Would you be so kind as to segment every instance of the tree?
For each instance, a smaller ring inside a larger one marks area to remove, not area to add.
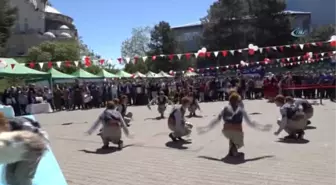
[[[305,43],[312,42],[325,41],[330,40],[330,39],[332,35],[336,35],[336,24],[328,24],[330,25],[325,25],[317,27],[314,27],[311,31],[306,37],[302,37],[295,42],[299,43]]]
[[[15,6],[14,8],[10,6],[9,0],[0,0],[0,56],[4,56],[6,52],[6,47],[8,39],[11,35],[11,30],[14,24],[15,24],[16,18],[17,9]]]
[[[243,18],[248,16],[247,6],[244,0],[220,0],[213,3],[208,11],[208,15],[202,19],[201,19],[204,30],[203,33],[203,44],[207,49],[212,51],[216,50],[231,49],[236,49],[246,47],[246,43],[245,38],[249,35],[246,33],[250,30],[243,28],[247,25]]]
[[[159,24],[155,25],[153,30],[151,31],[151,35],[150,42],[148,46],[150,51],[146,54],[149,56],[157,55],[156,56],[163,54],[166,55],[178,53],[180,52],[177,49],[177,44],[170,26],[168,22],[161,21]],[[165,57],[157,57],[155,61],[149,61],[148,66],[149,70],[156,72],[158,72],[162,70],[168,72],[166,71],[175,70],[181,70],[186,69],[189,64],[185,62],[181,61],[178,61],[177,57],[175,56],[173,60],[169,60],[169,58]]]
[[[254,18],[250,20],[254,27],[254,32],[253,36],[254,44],[259,46],[282,45],[289,44],[293,43],[294,39],[290,34],[292,30],[291,25],[291,19],[290,15],[284,12],[286,9],[286,2],[282,0],[247,0],[249,9],[249,14]]]
[[[66,41],[48,41],[44,42],[37,46],[31,47],[28,51],[28,58],[30,61],[39,62],[46,62],[50,61],[54,62],[61,61],[80,61],[80,49],[77,40],[70,40]],[[73,72],[76,70],[74,66],[70,67],[67,67],[61,66],[61,71],[69,73]]]
[[[151,28],[149,27],[139,27],[137,28],[133,28],[132,31],[132,36],[124,41],[123,41],[121,49],[122,57],[127,58],[125,57],[129,57],[134,60],[134,57],[139,56],[137,57],[145,56],[148,51],[148,46],[150,39],[150,34]],[[147,61],[143,62],[141,58],[140,58],[138,62],[134,64],[132,61],[127,64],[125,64],[125,68],[124,70],[130,73],[133,73],[139,71],[144,73],[144,72],[148,71],[147,65]]]

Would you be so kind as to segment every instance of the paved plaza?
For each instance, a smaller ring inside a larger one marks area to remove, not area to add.
[[[191,136],[193,143],[181,146],[172,145],[168,136],[167,120],[156,120],[155,118],[158,114],[154,105],[151,112],[146,106],[128,107],[135,114],[130,131],[134,136],[133,140],[125,138],[125,148],[121,151],[110,150],[106,151],[96,150],[102,146],[100,138],[95,134],[87,137],[84,133],[92,124],[103,109],[76,111],[37,115],[35,116],[49,133],[53,151],[69,185],[331,185],[335,184],[335,103],[325,101],[325,105],[314,106],[315,110],[315,115],[312,120],[312,127],[306,131],[306,142],[296,143],[287,143],[279,142],[278,138],[273,133],[278,128],[274,126],[271,132],[258,132],[244,124],[245,140],[245,147],[240,151],[245,153],[244,160],[236,161],[224,159],[228,150],[228,142],[221,133],[222,123],[211,131],[203,135],[197,135],[196,129]],[[245,101],[245,105],[252,118],[262,124],[275,124],[280,111],[274,105],[261,100]],[[201,103],[203,118],[190,118],[195,127],[207,125],[220,111],[227,102]],[[284,132],[278,137],[284,137]]]

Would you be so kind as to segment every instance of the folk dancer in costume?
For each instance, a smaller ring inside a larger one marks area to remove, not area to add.
[[[122,129],[125,134],[125,135],[129,137],[129,131],[123,118],[119,111],[116,110],[115,104],[111,101],[107,102],[107,107],[104,111],[98,118],[87,132],[88,135],[90,135],[98,128],[101,123],[102,127],[100,135],[102,139],[103,143],[102,149],[106,149],[109,147],[109,143],[111,142],[118,145],[118,149],[122,149],[123,147],[122,133]]]
[[[305,114],[302,109],[302,107],[298,107],[293,104],[287,103],[285,102],[285,98],[283,95],[280,95],[276,96],[275,101],[274,101],[277,106],[280,107],[281,119],[280,117],[277,121],[278,126],[279,124],[279,129],[274,133],[277,137],[284,129],[288,134],[289,135],[283,138],[285,139],[303,139],[304,134],[305,134],[304,130],[306,127],[307,123],[307,119]]]
[[[157,101],[158,109],[159,114],[160,112],[161,118],[164,118],[164,113],[166,109],[166,105],[167,103],[169,104],[173,104],[173,102],[169,100],[169,98],[165,95],[163,91],[160,91],[159,94],[160,95],[154,98],[154,99],[150,101],[148,105],[147,105],[149,109],[151,109],[150,106],[152,104]]]
[[[130,123],[133,117],[133,113],[131,112],[127,112],[128,98],[127,96],[123,95],[122,97],[121,95],[120,103],[118,107],[117,108],[117,109],[121,114],[125,122],[128,127],[130,126]]]
[[[306,117],[307,121],[307,125],[310,125],[311,123],[310,119],[313,117],[314,113],[314,109],[312,105],[307,100],[298,98],[294,98],[290,96],[287,96],[285,99],[285,103],[288,103],[296,106],[300,108],[301,107]]]
[[[10,119],[6,119],[2,113],[0,113],[0,163],[5,165],[5,168],[4,168],[6,184],[11,185],[33,185],[33,179],[37,170],[40,161],[43,155],[48,149],[48,137],[46,133],[41,130],[39,123],[28,118],[18,117]]]
[[[255,129],[262,131],[269,131],[272,127],[272,125],[261,125],[253,121],[251,121],[248,115],[243,107],[239,105],[241,101],[241,96],[237,93],[232,93],[229,98],[229,105],[225,106],[216,119],[211,122],[208,126],[198,128],[199,134],[203,134],[209,131],[215,127],[219,123],[223,120],[224,124],[222,131],[223,135],[229,140],[229,150],[228,155],[234,157],[238,156],[238,149],[244,146],[244,140],[243,125],[242,127],[243,119],[250,126]]]
[[[227,93],[229,97],[233,94],[236,93],[239,95],[239,94],[236,88],[232,88],[227,90],[229,91]],[[240,106],[244,108],[244,104],[242,99],[240,99],[239,104]]]
[[[184,140],[182,137],[190,135],[193,127],[193,125],[185,120],[185,116],[184,116],[186,111],[189,107],[191,103],[191,101],[189,98],[185,97],[181,99],[181,104],[183,104],[179,107],[175,107],[168,117],[168,128],[172,131],[169,135],[170,138],[175,142],[179,140]]]
[[[191,98],[191,103],[188,109],[189,113],[190,113],[189,116],[190,117],[196,117],[197,115],[196,116],[196,111],[197,109],[201,111],[198,101],[195,95],[193,94],[195,93],[190,92],[189,95],[190,100]]]

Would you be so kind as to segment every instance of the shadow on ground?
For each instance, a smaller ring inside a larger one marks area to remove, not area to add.
[[[110,154],[115,152],[120,151],[128,147],[133,146],[133,144],[129,145],[126,145],[121,149],[116,148],[118,147],[110,147],[106,149],[99,148],[94,151],[86,150],[87,149],[80,150],[78,150],[85,153],[94,154]]]
[[[247,159],[245,159],[245,154],[243,153],[238,153],[240,154],[236,157],[233,157],[228,155],[225,157],[221,159],[211,157],[207,156],[198,156],[198,158],[200,158],[213,161],[223,162],[228,164],[237,165],[242,164],[248,162],[256,161],[268,158],[272,158],[274,157],[273,155],[269,155],[263,156]]]
[[[151,118],[145,118],[144,121],[151,120],[161,120],[166,118],[164,116],[163,119],[160,115],[159,117]]]
[[[313,130],[318,128],[314,126],[306,126],[306,130]]]
[[[174,142],[172,141],[170,141],[165,144],[167,147],[176,149],[183,150],[188,149],[188,147],[184,145],[187,145],[193,143],[189,140],[179,140]]]
[[[286,139],[280,138],[277,142],[281,143],[294,144],[306,144],[310,142],[309,140],[305,139]]]

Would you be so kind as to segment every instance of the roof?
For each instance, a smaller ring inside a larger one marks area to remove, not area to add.
[[[180,28],[189,27],[199,26],[201,25],[201,21],[196,22],[183,25],[177,26],[173,26],[172,29],[176,29]],[[290,10],[287,10],[283,11],[283,13],[288,14],[311,14],[311,12],[295,11]],[[250,18],[245,18],[248,19]]]
[[[45,8],[45,12],[50,13],[58,14],[62,14],[62,13],[53,7],[48,5],[46,5]]]

